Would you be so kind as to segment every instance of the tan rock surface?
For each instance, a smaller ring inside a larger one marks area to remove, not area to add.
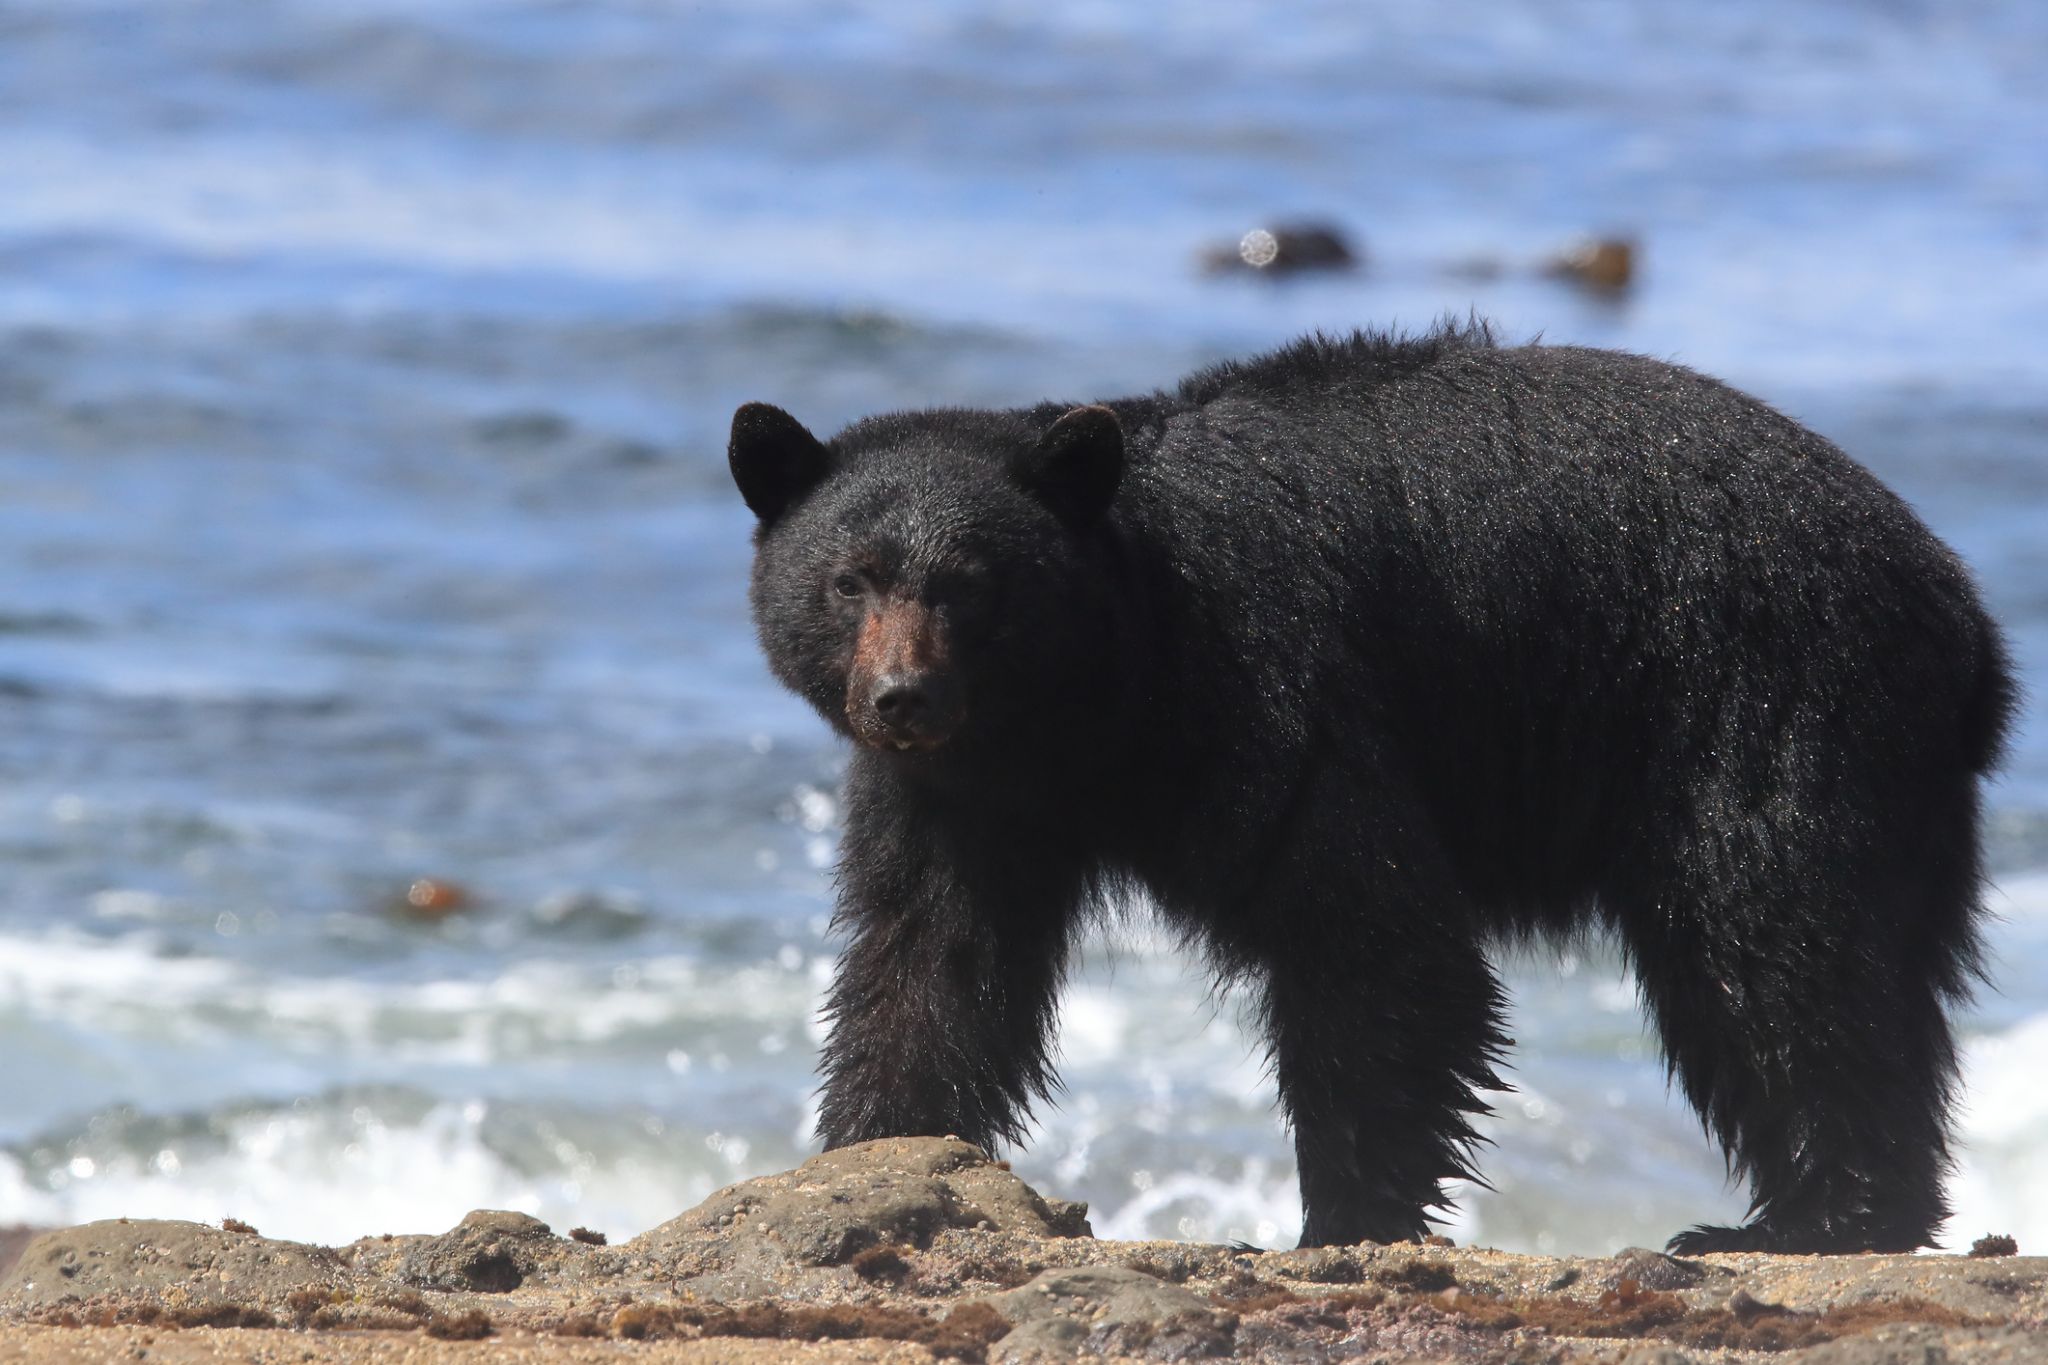
[[[680,1365],[766,1365],[784,1361],[800,1365],[929,1365],[935,1358],[921,1347],[883,1341],[805,1343],[719,1339],[649,1343],[580,1340],[538,1335],[500,1336],[477,1342],[440,1342],[413,1333],[196,1330],[172,1333],[133,1328],[73,1329],[28,1326],[0,1329],[0,1365],[106,1365],[110,1362],[158,1361],[159,1365],[280,1365],[310,1362],[320,1365],[529,1365],[614,1365],[623,1360]]]
[[[694,1209],[614,1248],[568,1239],[526,1214],[478,1210],[442,1234],[370,1237],[334,1250],[186,1223],[117,1220],[41,1234],[0,1278],[0,1360],[312,1361],[880,1360],[1253,1359],[1303,1365],[1346,1359],[1679,1365],[1686,1361],[2048,1363],[2048,1261],[2041,1258],[1720,1256],[1685,1260],[1636,1249],[1611,1258],[1540,1257],[1415,1244],[1266,1252],[1200,1244],[1102,1242],[1087,1235],[1084,1208],[1044,1198],[976,1148],[949,1138],[864,1143],[719,1192]]]
[[[0,1294],[9,1306],[27,1309],[109,1293],[176,1292],[224,1299],[265,1298],[300,1288],[335,1286],[345,1279],[345,1267],[336,1252],[187,1222],[121,1219],[96,1222],[45,1233],[32,1240],[0,1282]]]

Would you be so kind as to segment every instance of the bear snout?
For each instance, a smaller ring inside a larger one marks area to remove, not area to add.
[[[891,674],[877,679],[865,698],[871,724],[856,726],[864,740],[876,747],[901,751],[933,749],[947,740],[959,726],[960,710],[954,692],[943,675],[927,672]]]
[[[965,715],[959,683],[946,664],[950,653],[943,628],[935,614],[916,600],[891,600],[866,619],[856,644],[847,697],[847,720],[858,739],[871,747],[897,751],[930,750],[950,739]]]

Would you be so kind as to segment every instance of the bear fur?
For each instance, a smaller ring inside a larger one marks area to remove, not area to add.
[[[1501,347],[1477,323],[1417,336],[1312,337],[1259,360],[1215,366],[1152,396],[1007,411],[935,410],[868,417],[823,443],[781,409],[750,403],[734,416],[730,468],[758,522],[751,600],[773,672],[853,741],[838,887],[846,948],[830,998],[820,1130],[829,1147],[887,1135],[956,1134],[985,1146],[1018,1139],[1030,1103],[1055,1084],[1048,1052],[1066,953],[1089,914],[1139,888],[1227,981],[1253,989],[1299,1161],[1306,1245],[1421,1238],[1449,1177],[1473,1178],[1474,1119],[1508,1041],[1489,949],[1535,937],[1608,931],[1625,951],[1674,1076],[1753,1193],[1746,1224],[1681,1232],[1675,1251],[1900,1252],[1929,1243],[1940,1223],[1957,1060],[1947,1012],[1980,973],[1979,780],[1996,765],[2016,697],[2001,639],[1961,562],[1872,474],[1820,436],[1716,380],[1655,359],[1569,346]]]

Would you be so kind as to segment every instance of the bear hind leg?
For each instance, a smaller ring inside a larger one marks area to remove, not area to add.
[[[1821,831],[1811,818],[1774,822],[1767,811],[1733,832],[1695,821],[1687,844],[1655,877],[1629,894],[1620,929],[1675,1080],[1751,1189],[1751,1216],[1741,1227],[1698,1226],[1671,1239],[1672,1251],[1895,1252],[1930,1244],[1947,1211],[1941,1184],[1948,1167],[1948,1118],[1958,1063],[1945,1006],[1962,994],[1976,966],[1979,883],[1974,780],[1926,786],[1890,808],[1913,818],[1886,821],[1868,807]],[[1785,803],[1789,811],[1827,808]]]

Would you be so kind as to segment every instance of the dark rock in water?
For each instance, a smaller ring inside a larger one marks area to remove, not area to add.
[[[405,894],[396,904],[396,909],[407,917],[428,921],[437,920],[467,908],[472,900],[470,893],[458,883],[438,878],[420,877],[410,883]]]
[[[1587,238],[1573,244],[1550,259],[1545,265],[1545,273],[1598,293],[1618,294],[1629,288],[1634,281],[1638,264],[1638,249],[1630,239],[1615,238]]]
[[[1228,1356],[1232,1351],[1237,1318],[1185,1289],[1123,1266],[1086,1266],[1048,1270],[1021,1287],[988,1300],[1003,1317],[1016,1325],[991,1354],[997,1361],[1071,1358],[1079,1354],[1146,1357],[1167,1360]]]
[[[20,1311],[106,1294],[120,1295],[204,1286],[212,1295],[250,1301],[272,1298],[297,1288],[338,1286],[346,1281],[346,1268],[333,1250],[227,1231],[207,1225],[181,1221],[116,1219],[43,1233],[30,1242],[0,1282],[0,1302]]]
[[[1355,249],[1341,229],[1331,224],[1311,221],[1254,228],[1233,247],[1218,246],[1205,249],[1200,258],[1205,272],[1216,274],[1246,271],[1273,276],[1312,270],[1348,270],[1358,267],[1363,261],[1363,249]]]
[[[518,1288],[540,1268],[545,1252],[553,1248],[556,1239],[547,1223],[518,1212],[482,1210],[470,1213],[450,1232],[419,1242],[406,1255],[397,1272],[404,1282],[432,1289],[504,1294]]]
[[[814,1266],[841,1266],[869,1247],[887,1244],[925,1247],[941,1230],[982,1228],[1052,1237],[1090,1236],[1085,1205],[1045,1199],[974,1145],[955,1138],[881,1139],[826,1152],[788,1173],[758,1178],[722,1190],[694,1209],[634,1240],[631,1246],[644,1252],[711,1239],[715,1260],[728,1265],[763,1251]]]

